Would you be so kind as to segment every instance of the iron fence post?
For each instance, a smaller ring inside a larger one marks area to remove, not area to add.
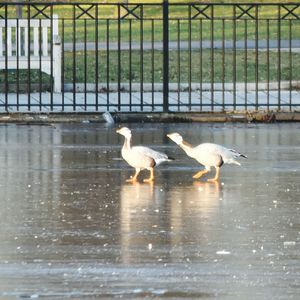
[[[164,0],[163,3],[163,112],[168,112],[169,108],[168,107],[169,85],[169,5],[168,0]]]

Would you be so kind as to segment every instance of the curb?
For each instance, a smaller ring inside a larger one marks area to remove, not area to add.
[[[177,122],[217,122],[221,123],[230,122],[239,122],[243,123],[260,122],[264,123],[283,122],[300,122],[300,111],[290,112],[255,111],[251,112],[217,112],[213,113],[209,112],[197,113],[193,112],[163,113],[111,113],[115,123],[131,123],[135,122],[156,123],[160,122],[164,123]],[[43,125],[54,123],[106,123],[102,113],[81,113],[76,113],[0,113],[0,123],[11,123]]]

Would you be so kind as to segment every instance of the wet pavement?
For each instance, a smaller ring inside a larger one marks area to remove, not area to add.
[[[272,124],[190,124],[128,124],[133,132],[133,143],[147,145],[173,156],[177,160],[159,166],[156,170],[156,179],[153,184],[145,183],[129,184],[124,181],[134,172],[119,156],[123,138],[115,133],[115,127],[109,127],[104,124],[88,124],[41,126],[0,125],[0,219],[0,299],[31,298],[66,299],[151,299],[300,299],[300,123]],[[193,180],[191,176],[201,168],[196,162],[186,156],[180,148],[167,138],[165,134],[178,130],[190,143],[213,142],[237,149],[249,157],[241,161],[242,166],[226,165],[221,168],[221,179],[219,183],[209,183],[205,180],[214,174],[210,174],[201,180]],[[141,178],[149,175],[142,172]]]

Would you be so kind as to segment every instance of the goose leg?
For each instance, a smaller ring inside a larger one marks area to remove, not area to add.
[[[150,177],[147,179],[142,180],[145,182],[152,182],[154,179],[154,169],[152,168],[148,169],[150,170]]]
[[[203,169],[205,170],[202,170],[193,175],[192,177],[196,179],[200,178],[200,177],[209,172],[207,169]]]
[[[126,180],[126,182],[136,182],[137,180],[137,178],[140,172],[140,169],[138,168],[137,167],[134,175],[132,178]]]
[[[208,181],[213,182],[218,181],[220,176],[220,167],[215,167],[216,171],[215,177],[211,179],[208,179]]]

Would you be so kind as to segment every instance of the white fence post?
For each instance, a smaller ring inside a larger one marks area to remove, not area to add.
[[[10,69],[22,69],[28,69],[28,55],[30,55],[30,69],[39,69],[47,74],[51,75],[51,64],[52,66],[52,74],[54,78],[53,89],[55,93],[61,93],[61,42],[58,33],[58,16],[54,14],[52,23],[50,19],[31,19],[29,23],[27,19],[11,19],[7,20],[7,36],[4,35],[5,29],[5,20],[0,20],[0,69],[6,69],[6,58],[7,60],[7,68]],[[28,53],[28,42],[28,30],[33,30],[33,41],[30,47],[30,53]],[[23,32],[24,36],[24,45],[21,45],[21,36]],[[51,58],[49,47],[53,49]],[[19,38],[14,37],[13,33],[17,34],[18,33]],[[39,29],[41,31],[42,41],[40,39]],[[52,39],[50,39],[49,32],[52,32]],[[51,22],[53,26],[52,31],[51,31]],[[19,53],[17,53],[17,49],[19,49]],[[51,40],[52,40],[52,45],[50,45]]]

